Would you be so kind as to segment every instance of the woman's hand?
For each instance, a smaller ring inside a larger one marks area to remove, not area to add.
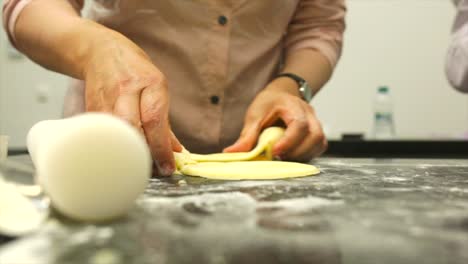
[[[314,157],[318,156],[326,150],[327,146],[327,141],[322,130],[320,123],[315,115],[314,108],[300,98],[296,82],[287,78],[278,78],[271,83],[261,92],[256,97],[250,106],[245,117],[244,126],[239,139],[232,145],[224,150],[226,152],[239,152],[251,150],[256,142],[262,130],[279,122],[283,122],[286,127],[285,135],[277,143],[273,149],[273,154],[277,157],[283,160],[308,161]]]
[[[149,145],[155,163],[160,175],[171,175],[175,168],[173,151],[182,151],[182,146],[171,131],[168,118],[169,104],[169,98],[167,82],[164,76],[151,61],[144,51],[124,36],[109,30],[104,35],[98,36],[87,56],[83,74],[86,85],[86,111],[109,112],[127,121],[144,134]]]
[[[55,0],[35,0],[28,4],[23,10],[17,20],[14,32],[16,36],[16,46],[31,59],[47,68],[85,81],[86,85],[86,110],[112,113],[126,120],[144,134],[149,145],[154,160],[159,170],[159,174],[170,175],[175,168],[175,164],[172,151],[179,151],[183,148],[170,130],[168,116],[169,104],[167,82],[163,74],[154,66],[149,58],[140,48],[127,38],[115,31],[97,23],[80,17],[78,10],[69,1]],[[47,15],[43,14],[47,9]]]

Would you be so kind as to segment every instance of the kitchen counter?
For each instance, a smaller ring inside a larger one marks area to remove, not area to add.
[[[434,159],[441,158],[445,159],[449,158],[454,159],[468,159],[468,140],[464,139],[432,139],[400,138],[389,140],[381,140],[365,139],[360,135],[353,136],[348,135],[345,139],[334,139],[328,140],[328,148],[323,156],[330,157],[367,158],[427,158]],[[9,155],[19,155],[28,154],[26,147],[9,148]]]
[[[328,149],[325,155],[332,157],[335,156],[340,157],[365,158],[372,157],[387,158],[391,157],[400,158],[443,158],[464,159],[468,158],[468,140],[429,140],[405,139],[383,140],[371,140],[349,139],[347,140],[330,140]]]
[[[145,193],[127,217],[111,223],[96,225],[72,222],[54,213],[38,232],[3,244],[0,248],[0,263],[80,263],[313,263],[468,263],[468,160],[356,159],[323,158],[312,162],[323,171],[319,176],[286,180],[224,182],[191,177],[175,177],[163,179],[152,179]],[[29,177],[5,175],[8,180],[17,180],[27,184]],[[26,159],[22,158],[27,167],[31,164]]]

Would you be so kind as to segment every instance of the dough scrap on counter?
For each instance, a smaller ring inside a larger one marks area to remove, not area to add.
[[[197,176],[211,179],[228,180],[264,180],[302,177],[315,175],[321,172],[314,166],[307,164],[293,162],[273,161],[272,152],[273,145],[284,135],[284,129],[279,127],[271,127],[264,130],[260,136],[256,147],[249,152],[227,153],[205,154],[207,155],[193,154],[185,150],[180,153],[174,153],[177,167],[179,172],[185,175],[192,176]]]

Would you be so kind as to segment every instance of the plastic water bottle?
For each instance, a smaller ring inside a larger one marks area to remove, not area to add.
[[[375,139],[390,139],[394,138],[395,134],[395,129],[393,115],[393,108],[392,97],[391,99],[389,88],[385,86],[378,87],[377,93],[374,104],[374,127],[373,134]]]

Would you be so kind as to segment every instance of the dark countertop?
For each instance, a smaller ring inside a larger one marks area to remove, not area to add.
[[[288,180],[225,182],[188,177],[184,178],[152,179],[144,196],[139,200],[138,205],[126,218],[108,224],[94,225],[73,222],[54,215],[42,229],[35,234],[4,244],[0,247],[0,263],[103,263],[347,263],[468,263],[468,160],[347,159],[323,158],[312,162],[324,172],[318,176]]]
[[[435,159],[440,158],[445,159],[449,158],[456,159],[468,159],[468,139],[404,139],[400,138],[391,140],[381,140],[363,139],[362,135],[348,136],[341,140],[333,139],[328,141],[329,145],[327,150],[323,155],[327,157],[371,158],[426,158]],[[17,155],[28,154],[26,147],[9,148],[9,155]]]
[[[418,140],[414,139],[376,140],[357,140],[349,139],[347,140],[330,140],[328,149],[325,155],[332,157],[350,157],[354,158],[359,157],[363,158],[367,157],[392,158],[441,158],[465,159],[468,158],[468,140]]]

